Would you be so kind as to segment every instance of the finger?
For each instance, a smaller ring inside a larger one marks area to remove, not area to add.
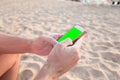
[[[56,40],[57,40],[63,35],[59,34],[61,35],[55,35],[52,37]]]
[[[69,38],[68,38],[60,43],[63,44],[61,45],[68,46],[73,44],[73,43],[71,39]]]
[[[61,33],[53,33],[51,34],[50,35],[50,36],[57,40],[62,36],[64,35]]]
[[[41,38],[46,41],[49,42],[49,43],[54,45],[58,43],[54,38],[47,36],[42,36]]]
[[[73,46],[76,47],[80,48],[82,44],[83,40],[83,37],[80,38],[75,42]]]

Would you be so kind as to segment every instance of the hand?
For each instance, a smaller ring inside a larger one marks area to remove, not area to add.
[[[72,68],[78,61],[80,57],[80,50],[79,52],[81,44],[81,39],[79,39],[73,44],[71,40],[69,39],[66,40],[61,43],[57,43],[52,50],[49,55],[47,60],[46,65],[45,63],[43,67],[35,79],[36,80],[56,80],[63,74]],[[73,46],[68,46],[71,45]]]
[[[52,37],[48,36],[42,36],[34,40],[31,45],[31,52],[39,55],[44,55],[42,56],[48,55],[54,46],[57,42],[57,39],[62,35],[58,34],[53,34],[55,35],[50,36]]]
[[[66,72],[74,66],[78,61],[80,57],[80,51],[81,41],[82,43],[81,39],[79,39],[73,44],[71,40],[69,39],[66,40],[59,44],[59,43],[55,45],[55,46],[48,57],[47,63],[51,65],[51,68],[56,75],[57,73],[57,76],[61,76],[62,74]],[[71,45],[73,46],[68,46]]]

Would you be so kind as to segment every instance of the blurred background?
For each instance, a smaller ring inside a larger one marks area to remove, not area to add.
[[[78,64],[68,72],[61,77],[60,80],[120,80],[120,0],[1,0],[0,3],[0,31],[9,34],[25,38],[33,39],[38,37],[42,35],[48,35],[52,33],[64,33],[69,29],[76,24],[78,24],[82,26],[86,29],[88,33],[84,36],[83,42],[80,51],[81,49],[81,58]],[[33,79],[36,75],[44,63],[45,63],[46,57],[43,57],[35,55],[28,53],[26,53],[22,55],[22,56],[20,64],[19,74],[18,80],[33,80]]]

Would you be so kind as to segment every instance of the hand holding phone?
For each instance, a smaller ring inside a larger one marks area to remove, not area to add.
[[[69,38],[74,42],[79,38],[83,36],[86,32],[81,26],[77,25],[74,26],[66,33],[61,37],[58,39],[58,42],[61,42],[68,38]]]

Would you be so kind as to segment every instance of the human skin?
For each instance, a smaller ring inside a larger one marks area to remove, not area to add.
[[[79,51],[81,44],[82,40],[80,39],[79,39],[73,44],[71,40],[69,39],[66,40],[61,43],[57,43],[50,53],[46,62],[41,70],[36,77],[35,80],[58,80],[59,77],[69,70],[76,64],[77,64],[78,61],[80,57],[80,49]],[[71,45],[73,46],[68,46]]]
[[[43,36],[33,40],[20,38],[11,36],[1,33],[0,34],[0,58],[1,56],[1,55],[14,54],[24,53],[28,52],[30,53],[34,53],[38,55],[48,55],[48,58],[46,62],[38,74],[35,78],[35,80],[56,80],[63,74],[73,67],[76,64],[80,57],[80,53],[79,49],[80,47],[81,39],[79,39],[73,44],[71,40],[69,39],[66,40],[61,43],[59,43],[54,39],[59,39],[60,35],[55,35],[54,37],[56,38],[48,37]],[[10,67],[11,66],[13,66],[11,60],[5,62],[8,64],[11,63]],[[5,71],[0,72],[0,78],[4,72]],[[16,57],[12,58],[13,60],[14,58],[13,62],[16,63],[14,61]],[[16,80],[14,79],[5,79],[8,80]],[[9,66],[8,65],[5,70],[7,70]],[[0,64],[2,62],[3,60],[0,60]],[[9,55],[10,58],[13,55]],[[73,46],[68,46],[71,45]],[[4,62],[1,64],[2,65]],[[4,66],[3,67],[4,69]]]
[[[16,80],[18,72],[19,63],[20,59],[20,54],[26,53],[27,52],[36,54],[42,56],[40,55],[44,56],[48,55],[53,47],[54,47],[54,45],[56,41],[61,35],[59,34],[55,34],[50,37],[48,36],[42,36],[38,38],[32,40],[30,39],[26,39],[13,36],[3,33],[0,33],[0,80]]]
[[[20,54],[1,54],[0,57],[0,80],[16,80],[18,75],[18,71],[20,60]]]
[[[10,54],[14,53],[12,54],[17,53],[15,54],[20,53],[24,53],[28,52],[29,53],[33,53],[37,54],[41,56],[41,55],[43,56],[48,55],[53,47],[56,43],[56,40],[54,39],[58,39],[61,35],[60,34],[56,34],[53,36],[52,37],[48,36],[42,36],[38,38],[34,39],[27,39],[16,37],[9,35],[5,35],[7,34],[0,33],[0,54],[4,54],[3,53],[5,54],[10,53],[8,54],[12,53]]]

